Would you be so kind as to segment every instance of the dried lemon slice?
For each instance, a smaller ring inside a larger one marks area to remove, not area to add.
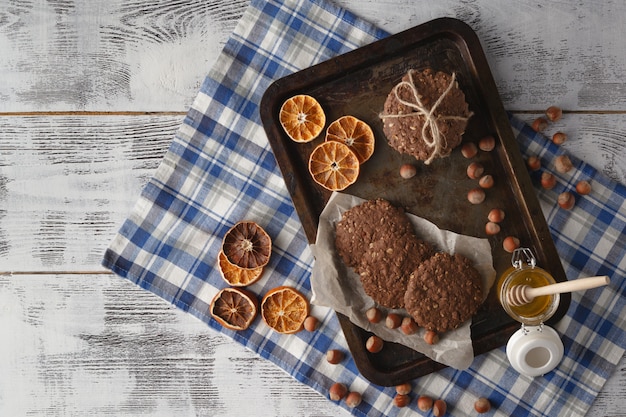
[[[210,306],[210,314],[223,326],[232,330],[243,330],[248,328],[258,313],[258,301],[255,295],[248,291],[242,289],[229,287],[221,290],[213,299]]]
[[[341,142],[333,141],[327,141],[319,145],[312,151],[309,161],[309,170],[315,182],[332,191],[338,191],[343,190],[356,181],[359,175],[360,165],[358,158],[348,145]]]
[[[265,266],[269,262],[272,244],[269,235],[265,232],[263,228],[253,221],[241,221],[234,225],[226,234],[223,239],[222,250],[227,260],[232,264],[244,269],[254,269]]]
[[[223,279],[232,286],[239,287],[250,285],[259,280],[263,273],[264,267],[260,267],[252,269],[248,269],[242,268],[228,261],[222,250],[219,252],[218,260],[219,269]]]
[[[327,129],[326,136],[327,141],[331,140],[346,143],[356,155],[361,164],[368,160],[374,152],[375,144],[375,136],[370,126],[364,122],[351,115],[347,115],[340,118],[331,123]]]
[[[294,141],[303,143],[308,142],[314,139],[320,134],[324,127],[326,122],[326,116],[321,106],[314,97],[306,95],[297,95],[285,101],[281,107],[279,115],[279,119],[282,126],[289,137]]]
[[[295,289],[287,286],[280,286],[269,291],[263,298],[261,305],[261,315],[266,324],[273,329],[281,333],[289,334],[297,332],[302,329],[303,324],[309,313],[309,303],[305,296]]]

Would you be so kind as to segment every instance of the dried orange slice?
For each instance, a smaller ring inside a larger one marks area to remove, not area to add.
[[[341,142],[333,141],[327,141],[319,145],[312,151],[309,161],[309,170],[315,182],[332,191],[339,191],[346,188],[357,180],[359,174],[360,166],[359,161],[355,153],[351,151],[349,146]]]
[[[281,107],[279,117],[280,122],[285,131],[292,140],[303,143],[308,142],[314,139],[320,134],[324,127],[326,122],[326,116],[321,106],[316,99],[310,96],[301,94],[303,95],[297,95],[285,101]]]
[[[348,115],[340,118],[331,123],[327,129],[326,136],[327,141],[332,140],[342,142],[349,146],[351,150],[355,153],[358,159],[361,164],[368,160],[373,154],[375,145],[375,137],[373,131],[369,125],[353,116]]]
[[[228,262],[244,269],[254,269],[265,266],[269,262],[272,244],[269,236],[262,227],[252,221],[241,221],[234,225],[226,234],[223,239],[222,250]]]
[[[295,289],[287,286],[280,286],[269,291],[263,298],[261,305],[261,314],[263,319],[267,325],[278,332],[288,334],[297,332],[302,329],[303,324],[309,313],[309,303],[305,296]]]
[[[245,269],[231,263],[228,260],[222,251],[219,252],[218,259],[219,268],[223,279],[232,286],[239,287],[250,285],[259,280],[263,272],[264,268],[260,267],[252,269]]]
[[[218,292],[211,302],[210,309],[211,315],[223,326],[232,330],[243,330],[249,327],[258,313],[259,308],[256,296],[250,292],[242,289],[227,287]]]

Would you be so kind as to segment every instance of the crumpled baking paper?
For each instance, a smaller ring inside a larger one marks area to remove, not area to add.
[[[311,279],[311,283],[313,295],[311,300],[313,304],[329,307],[346,316],[356,325],[376,334],[384,340],[400,343],[415,350],[440,363],[458,369],[467,369],[472,363],[474,356],[471,338],[470,319],[456,329],[439,335],[441,340],[435,345],[426,344],[423,337],[426,329],[420,328],[419,332],[413,335],[405,335],[398,329],[390,329],[386,327],[383,320],[377,324],[372,324],[367,320],[365,312],[376,304],[364,291],[358,274],[351,268],[345,266],[335,249],[335,225],[341,218],[343,212],[366,201],[360,198],[343,193],[334,192],[320,216],[318,227],[316,242],[311,248],[315,258]],[[482,277],[483,294],[485,299],[495,280],[496,272],[492,265],[491,249],[488,240],[457,234],[446,230],[442,230],[427,220],[407,213],[413,224],[418,236],[434,245],[437,249],[452,254],[459,253],[469,258]],[[390,310],[379,307],[384,313],[393,312],[408,315],[405,310]]]

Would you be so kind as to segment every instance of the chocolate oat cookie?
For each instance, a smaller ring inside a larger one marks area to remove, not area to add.
[[[409,219],[401,208],[396,207],[384,199],[377,199],[367,201],[344,212],[340,221],[336,224],[335,233],[335,245],[339,255],[347,266],[356,268],[370,243],[377,241],[383,236],[400,236],[413,232],[413,227]]]
[[[433,247],[416,236],[411,222],[404,210],[383,199],[367,201],[344,212],[341,219],[336,226],[335,247],[346,265],[353,268],[360,276],[364,291],[380,305],[390,308],[401,308],[404,303],[404,297],[410,273],[423,261],[434,254]]]
[[[481,275],[473,266],[470,260],[459,254],[451,255],[441,251],[419,265],[411,275],[405,295],[404,302],[405,307],[408,312],[421,327],[441,333],[456,328],[470,318],[475,313],[482,301]]]
[[[392,90],[387,97],[381,117],[384,123],[383,129],[390,145],[399,152],[409,154],[428,164],[435,158],[448,156],[461,142],[468,120],[471,116],[465,97],[456,80],[456,75],[426,69],[422,71],[410,70]]]
[[[405,295],[410,275],[422,262],[434,254],[434,248],[429,244],[419,239],[414,234],[410,233],[400,236],[384,235],[378,240],[370,244],[368,248],[363,255],[359,264],[355,269],[359,274],[365,292],[379,305],[389,308],[403,308]]]

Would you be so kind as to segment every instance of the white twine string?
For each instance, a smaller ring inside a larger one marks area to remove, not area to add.
[[[440,130],[437,120],[454,120],[467,121],[471,115],[467,117],[457,116],[434,116],[435,111],[454,86],[456,78],[456,74],[452,73],[451,82],[447,87],[431,108],[429,109],[421,102],[419,93],[413,79],[413,74],[416,70],[410,70],[408,74],[409,76],[409,81],[402,81],[394,87],[393,91],[398,102],[414,110],[414,112],[403,114],[380,114],[381,119],[392,118],[400,118],[418,116],[423,116],[425,119],[422,129],[422,139],[429,148],[434,148],[429,157],[424,163],[428,166],[447,144],[445,136]],[[415,102],[411,102],[404,100],[399,96],[398,91],[401,87],[408,87],[411,92]],[[430,129],[430,139],[427,138],[427,129]]]

